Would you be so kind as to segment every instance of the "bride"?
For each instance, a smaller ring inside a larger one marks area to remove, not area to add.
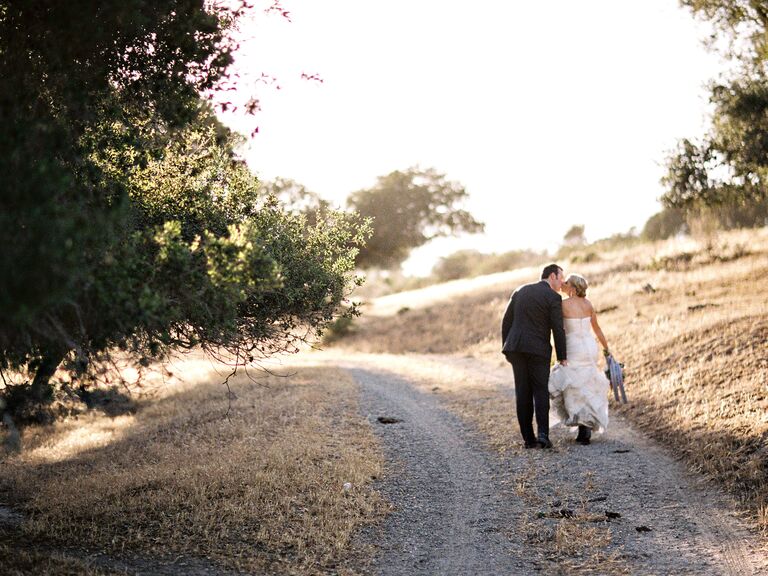
[[[578,435],[576,441],[584,445],[589,445],[592,431],[604,432],[608,424],[608,401],[607,394],[610,383],[598,366],[599,352],[592,330],[602,346],[605,354],[609,353],[606,339],[598,323],[596,313],[591,303],[586,297],[588,283],[583,277],[576,274],[570,274],[563,285],[562,290],[569,296],[562,304],[568,364],[564,365],[557,364],[550,373],[549,388],[552,409],[566,426],[578,426]]]

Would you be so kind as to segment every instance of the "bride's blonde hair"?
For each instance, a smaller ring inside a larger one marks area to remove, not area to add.
[[[587,280],[583,277],[577,274],[569,274],[566,279],[566,283],[570,286],[574,288],[577,296],[580,297],[585,297],[587,292],[588,284]]]

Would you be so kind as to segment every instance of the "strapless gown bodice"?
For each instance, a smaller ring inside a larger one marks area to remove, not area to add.
[[[599,359],[599,350],[591,329],[591,317],[584,318],[564,318],[564,327],[566,335],[566,349],[569,365],[587,365],[596,364]]]

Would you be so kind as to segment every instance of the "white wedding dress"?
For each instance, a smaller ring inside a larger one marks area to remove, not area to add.
[[[549,389],[552,412],[567,426],[584,425],[600,433],[608,427],[608,392],[610,384],[603,371],[598,367],[599,349],[591,330],[591,317],[583,318],[564,318],[568,366],[563,366],[558,364],[552,369],[549,379]]]

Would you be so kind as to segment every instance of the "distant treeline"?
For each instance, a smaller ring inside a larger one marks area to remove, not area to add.
[[[461,278],[466,278],[495,273],[528,266],[537,265],[548,257],[548,253],[544,251],[539,252],[530,250],[514,250],[498,254],[494,253],[485,254],[475,250],[460,250],[440,259],[432,269],[432,276],[439,281],[448,281]]]
[[[728,230],[738,228],[750,228],[768,225],[768,200],[763,199],[750,202],[727,202],[714,207],[701,206],[688,208],[668,207],[649,218],[642,231],[642,237],[646,240],[662,240],[682,233],[695,232],[701,228]]]

